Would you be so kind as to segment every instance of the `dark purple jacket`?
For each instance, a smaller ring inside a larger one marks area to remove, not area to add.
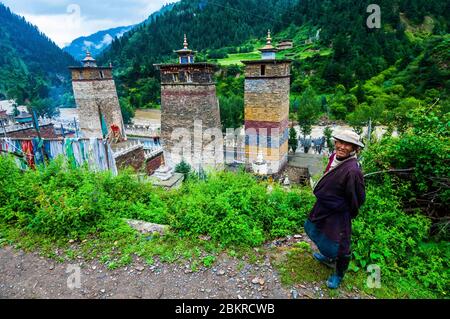
[[[318,232],[333,242],[338,243],[339,247],[338,255],[348,255],[350,252],[351,230],[351,220],[357,216],[359,209],[365,200],[365,188],[363,175],[356,159],[350,158],[331,171],[326,172],[324,176],[319,180],[314,189],[314,194],[317,200],[309,216],[309,220],[313,223]]]

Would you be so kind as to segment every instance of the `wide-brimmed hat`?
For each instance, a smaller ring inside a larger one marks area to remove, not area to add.
[[[347,130],[341,130],[334,134],[333,135],[332,137],[336,140],[338,140],[350,143],[358,146],[364,148],[364,144],[360,141],[360,138],[358,134],[353,131]]]

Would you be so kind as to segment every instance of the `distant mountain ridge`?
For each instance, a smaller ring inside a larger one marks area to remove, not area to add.
[[[109,29],[100,31],[88,36],[84,36],[73,40],[71,44],[63,48],[64,51],[72,55],[76,60],[81,61],[85,56],[86,50],[89,50],[91,54],[95,57],[99,55],[111,44],[114,39],[122,37],[127,32],[140,25],[150,22],[154,19],[169,11],[174,7],[175,3],[171,4],[166,4],[159,10],[150,15],[146,20],[136,25],[124,26]]]
[[[63,48],[64,51],[72,55],[76,60],[81,61],[85,56],[86,50],[89,50],[94,57],[100,54],[103,50],[107,48],[115,38],[120,38],[124,34],[132,29],[135,25],[130,26],[118,27],[115,28],[99,31],[89,36],[85,36],[77,38],[69,45]]]

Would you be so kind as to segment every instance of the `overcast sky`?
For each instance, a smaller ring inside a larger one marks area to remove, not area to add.
[[[38,26],[38,28],[62,48],[78,37],[92,34],[98,31],[115,27],[132,25],[143,21],[152,13],[160,9],[164,4],[175,2],[179,0],[0,0],[14,12],[25,17],[26,20]]]

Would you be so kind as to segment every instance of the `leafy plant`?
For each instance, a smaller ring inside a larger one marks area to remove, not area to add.
[[[331,128],[327,126],[326,128],[325,126],[323,133],[326,139],[327,146],[331,154],[332,151],[333,153],[334,147],[334,143],[332,141],[332,136],[333,132]]]
[[[180,173],[182,173],[184,176],[185,181],[188,177],[191,170],[191,166],[186,162],[184,160],[177,164],[175,168],[175,172]]]
[[[292,126],[289,131],[289,138],[288,145],[289,143],[289,148],[292,149],[293,153],[295,153],[297,149],[298,145],[297,133],[295,129]]]
[[[214,263],[216,259],[216,257],[212,256],[208,256],[204,257],[202,261],[204,266],[208,268],[210,268]]]
[[[313,88],[309,86],[302,95],[300,99],[300,107],[298,113],[297,112],[299,126],[305,140],[306,136],[310,134],[312,130],[312,126],[317,122],[320,112],[321,105],[319,101]]]

